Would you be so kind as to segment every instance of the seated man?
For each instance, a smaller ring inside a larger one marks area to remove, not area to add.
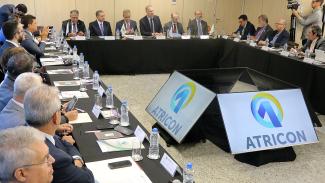
[[[202,20],[203,16],[203,15],[202,11],[198,10],[194,13],[195,17],[194,19],[189,21],[188,28],[192,36],[197,36],[206,35],[210,34],[208,32],[208,25],[206,21]]]
[[[233,33],[241,36],[241,40],[246,40],[248,35],[252,36],[255,35],[255,29],[254,25],[250,22],[249,23],[247,15],[240,15],[238,19],[239,19],[239,28]]]
[[[5,22],[2,29],[5,37],[6,37],[6,40],[0,49],[0,58],[3,54],[3,52],[9,48],[18,47],[20,47],[20,43],[22,42],[23,36],[23,28],[22,24],[12,21],[8,21],[10,22]]]
[[[59,137],[55,135],[58,126],[61,122],[61,105],[60,100],[58,95],[59,91],[55,87],[51,87],[44,85],[40,87],[35,87],[27,91],[24,101],[25,117],[28,124],[29,125],[36,128],[42,132],[46,138],[45,142],[48,145],[51,156],[53,156],[56,161],[53,165],[54,172],[53,177],[53,182],[60,183],[94,183],[94,178],[92,172],[86,168],[80,154],[76,148],[72,145],[64,141]]]
[[[132,35],[138,30],[136,21],[132,20],[131,19],[131,11],[127,9],[123,11],[123,20],[118,21],[116,24],[116,32],[119,31],[120,31],[121,36],[128,35]]]
[[[150,5],[149,5],[145,7],[146,12],[146,16],[141,19],[139,23],[141,35],[144,36],[154,36],[161,35],[163,31],[163,30],[159,16],[157,16],[154,14],[154,10],[152,6]]]
[[[0,85],[0,111],[2,111],[4,107],[8,104],[9,100],[13,97],[14,86],[14,82],[17,77],[21,74],[27,72],[32,72],[33,68],[33,65],[35,61],[28,53],[18,53],[10,58],[7,64],[7,72],[5,76],[5,78]]]
[[[35,17],[31,15],[27,15],[23,17],[21,21],[25,30],[25,39],[22,41],[21,46],[25,48],[29,53],[33,55],[38,59],[44,55],[45,45],[46,47],[45,40],[47,39],[49,31],[49,27],[45,27],[42,31],[40,35],[41,37],[40,41],[35,38],[33,34],[34,32],[38,31],[36,17]]]
[[[99,10],[95,12],[97,13],[96,14],[97,20],[95,21],[90,23],[89,26],[90,36],[112,36],[112,32],[111,27],[109,22],[105,21],[105,15],[104,11],[100,10]]]
[[[8,103],[4,109],[0,113],[0,130],[26,125],[24,110],[24,97],[26,92],[33,87],[37,87],[42,86],[43,82],[41,77],[35,73],[27,72],[28,73],[23,73],[19,75],[16,79],[14,83],[14,88],[13,97]],[[76,110],[74,110],[64,114],[65,117],[61,119],[66,122],[70,120],[75,120],[78,114]],[[57,133],[63,132],[71,133],[73,129],[72,125],[66,123],[61,125],[58,129]]]
[[[310,53],[315,53],[315,51],[316,49],[325,51],[325,41],[322,37],[322,29],[317,25],[313,25],[309,30],[307,36],[308,39],[305,45],[303,46],[302,51],[305,52],[308,48],[310,51]]]
[[[167,35],[170,35],[172,37],[180,37],[184,32],[183,26],[180,22],[179,24],[179,17],[178,13],[172,13],[171,16],[171,21],[167,23],[164,25],[164,29],[167,33]]]
[[[269,41],[269,45],[266,45],[266,41],[259,41],[258,45],[266,46],[281,47],[285,45],[289,40],[289,36],[290,38],[289,32],[285,29],[286,25],[286,20],[284,19],[280,19],[275,25],[276,28],[272,35],[268,38],[270,42]]]
[[[49,149],[43,140],[45,140],[44,135],[34,128],[22,126],[1,131],[0,132],[0,180],[4,183],[9,182],[30,183],[34,182],[41,183],[51,183],[53,179],[53,169],[52,165],[56,160],[49,154]]]
[[[268,17],[265,15],[260,15],[258,18],[258,23],[259,25],[256,31],[255,36],[251,39],[254,40],[257,42],[261,41],[265,41],[266,39],[267,38],[271,36],[273,32],[273,30],[269,24],[268,23]]]
[[[70,12],[70,19],[62,22],[62,29],[64,36],[69,37],[73,37],[78,35],[80,36],[84,36],[86,32],[86,27],[83,21],[79,20],[79,11],[77,10],[73,10],[71,11]]]

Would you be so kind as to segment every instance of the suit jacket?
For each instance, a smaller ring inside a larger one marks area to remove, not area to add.
[[[24,113],[24,109],[13,101],[13,99],[12,98],[1,112],[0,115],[0,130],[5,130],[3,129],[11,128],[19,126],[22,126],[26,124]]]
[[[152,36],[152,31],[150,27],[150,24],[147,16],[146,16],[142,18],[139,23],[141,35],[146,36]],[[154,26],[154,30],[153,32],[160,33],[162,33],[163,29],[162,31],[162,26],[159,16],[154,16],[153,18]]]
[[[12,14],[14,9],[15,9],[15,5],[11,4],[6,4],[0,7],[0,25],[2,28],[3,23],[7,21],[8,21],[8,17]]]
[[[287,43],[288,43],[290,35],[288,31],[287,30],[283,30],[280,34],[275,42],[275,44],[270,46],[279,47],[283,46]],[[269,36],[270,43],[271,43],[275,36],[276,35],[278,34],[278,31],[275,30],[271,36],[270,38]]]
[[[25,48],[30,54],[35,56],[38,59],[43,56],[44,56],[44,52],[46,45],[44,42],[40,42],[38,45],[34,40],[34,36],[30,34],[26,29],[25,32],[25,41],[24,39],[21,43],[21,46]]]
[[[248,35],[248,34],[253,35],[255,35],[256,29],[255,31],[255,26],[250,22],[248,21],[246,25],[246,27],[239,26],[239,28],[234,32],[237,33],[239,32],[241,36],[241,40],[246,40]]]
[[[49,148],[49,151],[51,155],[55,160],[54,164],[52,165],[54,170],[53,177],[53,182],[58,183],[93,183],[94,179],[93,175],[91,171],[85,167],[81,168],[79,168],[74,165],[74,161],[72,157],[73,156],[80,156],[80,154],[76,148],[70,144],[66,142],[61,140],[58,136],[55,135],[54,137],[55,143],[55,145],[50,141],[46,138],[45,142]]]
[[[178,22],[176,26],[177,28],[177,33],[181,35],[184,33],[183,25],[182,24]],[[171,30],[173,25],[172,21],[169,22],[164,25],[164,30],[166,31],[170,31]]]
[[[321,38],[317,40],[316,43],[315,47],[313,51],[314,54],[316,49],[325,51],[325,39]],[[303,46],[302,51],[306,52],[304,51],[308,48],[309,50],[312,43],[312,41],[308,40],[306,44]],[[314,56],[314,55],[315,54],[311,55]]]
[[[0,111],[2,111],[8,103],[13,96],[14,84],[15,79],[10,76],[7,73],[5,76],[5,79],[1,82],[0,87]]]
[[[66,20],[62,22],[62,30],[64,35],[67,36],[68,36],[68,34],[72,32],[72,27],[71,20]],[[83,21],[79,20],[78,19],[77,26],[78,32],[80,32],[80,31],[84,33],[86,33],[87,29],[86,31],[86,27]]]
[[[0,52],[0,58],[2,55],[7,49],[17,47],[15,45],[7,41],[6,40],[2,46],[1,45]]]
[[[188,25],[188,29],[192,30],[191,31],[191,35],[196,36],[198,36],[198,31],[197,20],[195,19],[191,20],[190,20]],[[208,25],[206,21],[202,20],[201,21],[203,35],[207,35],[209,34],[208,31]]]
[[[103,22],[104,34],[105,35],[102,35],[99,25],[97,21],[97,20],[95,21],[90,23],[89,26],[90,36],[112,36],[112,32],[111,27],[109,22],[105,21]]]
[[[115,33],[118,29],[120,32],[124,24],[124,20],[121,20],[116,23],[116,26]],[[132,20],[130,20],[130,28],[134,30],[134,31],[138,30],[137,24],[136,21]]]
[[[273,30],[271,26],[267,25],[266,27],[260,36],[258,40],[256,40],[257,42],[260,41],[264,41],[273,34]],[[255,35],[256,37],[258,33],[262,28],[262,27],[258,27],[256,31]]]

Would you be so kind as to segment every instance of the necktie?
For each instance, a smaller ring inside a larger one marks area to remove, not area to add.
[[[131,30],[130,26],[130,22],[127,22],[127,31],[130,31]]]
[[[100,22],[100,30],[103,37],[104,35],[104,33],[103,24],[104,23]]]
[[[259,40],[263,32],[265,31],[265,27],[263,28],[261,28],[257,34],[256,36],[256,40]]]
[[[152,33],[156,32],[155,31],[154,28],[154,25],[153,18],[150,18],[150,25]]]
[[[277,33],[279,34],[276,34],[271,42],[272,46],[274,46],[276,41],[278,38],[281,32]]]
[[[76,25],[77,24],[73,23],[73,33],[77,33],[77,30]]]
[[[173,24],[173,27],[172,32],[175,33],[176,33],[177,29],[176,31],[176,24]]]
[[[201,22],[199,19],[197,22],[198,26],[197,24],[198,28],[198,33],[199,37],[201,35],[203,35],[202,27]]]

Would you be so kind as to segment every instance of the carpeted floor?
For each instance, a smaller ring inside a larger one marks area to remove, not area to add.
[[[293,162],[285,163],[271,163],[257,168],[249,165],[243,164],[235,160],[231,154],[227,154],[210,142],[195,144],[197,145],[181,145],[177,147],[171,147],[167,148],[163,140],[159,141],[162,145],[175,159],[181,165],[185,165],[186,162],[193,162],[195,174],[195,181],[199,183],[215,183],[232,182],[257,183],[266,182],[275,183],[284,182],[325,183],[325,132],[324,127],[317,129],[317,132],[320,142],[317,144],[293,147],[297,155],[297,159]],[[119,99],[128,99],[130,110],[145,127],[148,131],[156,121],[144,111],[151,100],[155,95],[163,84],[167,81],[169,74],[158,74],[156,75],[117,76],[102,76],[101,79],[107,84],[112,84],[115,93]],[[319,116],[323,124],[325,124],[325,116]],[[246,86],[240,86],[236,89],[244,88]]]

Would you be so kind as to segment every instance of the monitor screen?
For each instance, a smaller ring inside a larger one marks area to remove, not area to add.
[[[278,90],[262,92],[230,93],[232,94],[218,94],[217,97],[223,120],[225,126],[230,147],[232,153],[237,154],[249,152],[265,150],[312,143],[317,143],[318,139],[314,128],[302,94],[301,89],[292,89],[288,90]]]
[[[159,125],[165,129],[178,143],[181,143],[184,138],[211,102],[215,98],[216,94],[207,89],[201,85],[176,71],[170,76],[170,77],[154,98],[146,109],[146,110],[154,119],[158,121]]]

